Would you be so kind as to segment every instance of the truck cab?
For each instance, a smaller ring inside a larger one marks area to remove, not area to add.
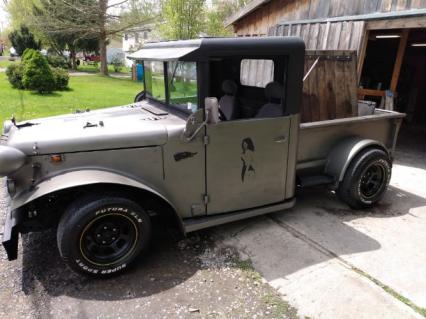
[[[165,147],[166,152],[171,151],[175,160],[165,167],[167,175],[169,169],[175,177],[173,183],[178,187],[173,193],[181,199],[188,198],[187,202],[180,207],[185,217],[203,216],[230,212],[284,202],[294,197],[295,175],[286,173],[295,169],[299,106],[300,102],[304,60],[304,43],[297,38],[287,39],[275,38],[255,41],[248,39],[208,39],[149,45],[131,57],[143,63],[145,72],[145,98],[152,103],[158,103],[164,108],[190,115],[199,110],[203,112],[195,126],[200,125],[206,120],[204,111],[207,103],[214,99],[219,113],[218,120],[207,122],[191,140],[181,140],[179,131],[175,140],[178,145]],[[191,174],[191,185],[187,185],[187,174]],[[159,56],[168,57],[165,61],[156,60]],[[182,190],[186,194],[180,194],[178,189]]]

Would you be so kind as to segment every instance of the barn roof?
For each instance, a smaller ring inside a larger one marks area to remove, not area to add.
[[[231,25],[252,12],[256,10],[261,6],[271,1],[272,0],[254,0],[250,2],[245,6],[225,20],[225,25],[226,27]]]
[[[324,17],[324,18],[298,20],[298,19],[287,21],[283,21],[277,23],[279,24],[289,24],[293,23],[296,24],[340,21],[361,20],[389,19],[407,17],[422,16],[426,15],[426,8],[413,8],[411,9],[398,11],[380,12],[373,12],[362,14],[358,14],[343,16]],[[238,21],[273,0],[253,0],[245,6],[225,20],[225,26],[229,26],[236,23]]]

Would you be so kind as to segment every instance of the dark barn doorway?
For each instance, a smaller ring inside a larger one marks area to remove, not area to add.
[[[393,102],[390,108],[401,112],[408,113],[403,126],[417,127],[426,130],[426,29],[393,29],[391,30],[375,30],[369,32],[365,56],[359,84],[359,98],[376,102],[378,107],[384,107],[387,95],[393,96]]]
[[[409,39],[404,58],[398,83],[397,92],[399,93],[396,102],[397,110],[401,112],[407,113],[406,121],[414,126],[421,126],[426,129],[426,30],[422,29],[411,29]]]

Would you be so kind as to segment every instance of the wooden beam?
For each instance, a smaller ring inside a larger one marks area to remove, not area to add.
[[[398,48],[397,55],[393,71],[391,82],[390,89],[392,92],[396,92],[397,87],[401,68],[405,53],[410,29],[403,29]]]
[[[357,80],[358,84],[361,78],[363,67],[365,59],[366,51],[368,43],[369,37],[369,31],[367,28],[363,33],[361,41],[361,46],[359,50],[358,64],[357,71]]]
[[[404,18],[376,20],[368,21],[367,24],[367,29],[370,30],[396,29],[409,28],[426,28],[426,20],[425,16],[420,16],[418,17],[412,17]]]
[[[371,96],[384,97],[385,95],[385,91],[383,90],[379,90],[367,89],[359,88],[358,91],[358,96]]]
[[[384,97],[386,94],[386,90],[380,90],[370,89],[358,88],[358,90],[357,95],[360,97],[367,96],[371,96]],[[398,95],[398,93],[397,92],[393,92],[393,97],[397,97]]]

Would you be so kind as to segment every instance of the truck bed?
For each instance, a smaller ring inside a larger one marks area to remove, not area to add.
[[[298,148],[297,171],[299,178],[305,179],[305,184],[323,184],[327,182],[327,176],[324,176],[324,169],[328,156],[333,148],[341,141],[353,137],[376,140],[385,146],[391,156],[393,154],[399,129],[403,118],[405,114],[386,110],[376,109],[373,115],[362,116],[300,124]],[[310,177],[311,181],[307,181]]]

